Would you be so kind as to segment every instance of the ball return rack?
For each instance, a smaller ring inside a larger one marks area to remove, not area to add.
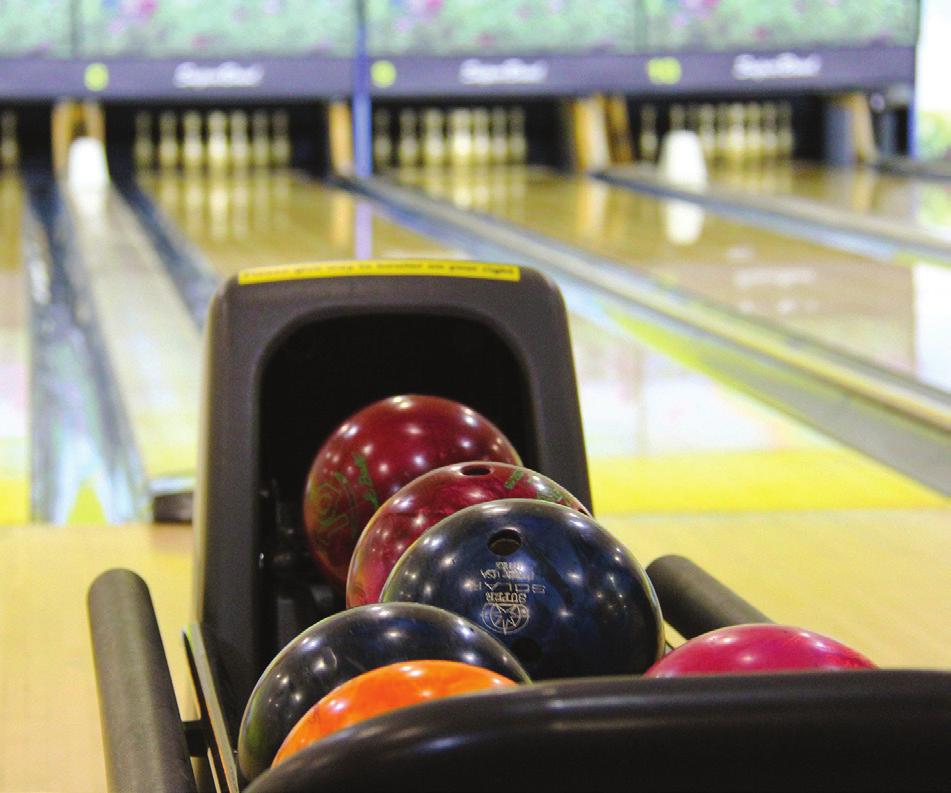
[[[529,268],[466,262],[347,262],[247,271],[223,284],[212,302],[206,327],[201,448],[195,497],[195,609],[183,636],[194,695],[194,718],[182,720],[147,586],[132,570],[107,570],[91,585],[88,600],[109,790],[157,793],[315,793],[334,790],[766,790],[947,790],[951,781],[951,673],[914,670],[771,674],[659,679],[612,677],[546,681],[512,690],[447,699],[387,713],[334,734],[249,782],[241,778],[235,759],[238,723],[251,690],[270,659],[302,629],[344,607],[341,598],[319,579],[300,540],[300,498],[310,458],[323,439],[347,416],[374,400],[399,393],[435,394],[464,402],[495,422],[519,449],[525,465],[556,480],[590,507],[590,493],[567,318],[561,296],[553,282]],[[768,621],[767,617],[687,559],[668,555],[647,566],[668,624],[686,638],[727,625]]]

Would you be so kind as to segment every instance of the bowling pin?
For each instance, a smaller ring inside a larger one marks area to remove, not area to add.
[[[717,141],[716,140],[716,110],[713,104],[704,104],[700,106],[698,114],[698,127],[697,131],[705,158],[708,164],[712,163],[716,156]]]
[[[204,163],[205,155],[202,133],[202,121],[200,113],[196,111],[190,111],[184,114],[182,122],[183,135],[182,142],[182,164],[185,169],[193,172],[201,169]]]
[[[687,118],[686,129],[699,133],[700,123],[700,106],[692,103],[687,106],[686,114]]]
[[[146,170],[152,168],[154,162],[155,150],[152,138],[152,118],[150,113],[142,111],[135,115],[135,135],[133,147],[133,155],[137,169]]]
[[[251,122],[252,128],[252,160],[255,167],[260,168],[267,168],[271,162],[271,146],[269,136],[269,120],[267,112],[263,110],[258,110],[253,113]]]
[[[19,149],[17,137],[17,115],[12,111],[4,111],[0,117],[0,162],[4,168],[16,167],[19,159]]]
[[[697,133],[689,130],[672,130],[664,136],[658,163],[658,171],[666,181],[675,186],[701,192],[709,183],[701,140]],[[702,232],[705,216],[703,207],[691,201],[675,200],[661,201],[663,227],[666,238],[673,244],[680,246],[692,245],[698,240]]]
[[[716,107],[716,119],[715,132],[716,138],[715,155],[715,159],[721,161],[726,160],[729,147],[729,105],[725,103],[719,103]]]
[[[417,113],[410,109],[403,109],[400,114],[400,134],[398,148],[398,159],[401,167],[415,167],[419,161],[420,149],[417,126]]]
[[[672,104],[669,110],[669,131],[676,131],[686,129],[686,113],[683,105],[677,104]]]
[[[392,140],[390,136],[390,112],[384,109],[379,109],[374,112],[373,121],[373,153],[374,165],[377,170],[383,170],[389,167],[392,161],[393,149]]]
[[[658,170],[665,180],[676,186],[697,190],[701,190],[706,187],[708,180],[702,145],[697,133],[683,129],[669,131],[664,137],[658,163]]]
[[[235,171],[243,171],[247,169],[251,160],[248,126],[248,117],[246,112],[236,110],[231,113],[230,120],[230,141],[231,161]]]
[[[783,102],[778,105],[777,112],[777,137],[778,141],[777,150],[778,156],[782,159],[790,159],[793,155],[795,146],[795,142],[792,121],[792,105],[788,102]]]
[[[452,110],[449,117],[450,135],[450,162],[455,166],[467,166],[472,163],[473,149],[472,114],[470,110],[463,108]]]
[[[212,111],[207,118],[207,158],[209,171],[219,174],[225,172],[229,166],[230,154],[228,144],[227,117],[223,111]]]
[[[744,107],[740,102],[729,105],[727,116],[727,129],[724,156],[726,160],[732,164],[740,164],[744,160],[746,141],[746,132],[744,120]]]
[[[492,109],[490,120],[490,159],[493,164],[504,164],[509,160],[507,129],[507,115],[505,109],[501,107],[496,107]]]
[[[777,119],[777,106],[773,103],[765,103],[762,108],[762,149],[764,159],[772,161],[776,158],[778,150]]]
[[[67,167],[67,181],[70,189],[86,194],[100,194],[108,186],[109,178],[105,149],[102,140],[86,135],[74,139],[69,148]]]
[[[476,108],[472,114],[472,163],[480,167],[486,165],[490,162],[491,156],[490,122],[489,111],[484,108]]]
[[[647,162],[656,162],[659,143],[656,128],[656,109],[651,105],[644,105],[640,111],[640,123],[639,146],[640,160]]]
[[[746,159],[757,164],[762,158],[763,154],[762,121],[762,116],[760,106],[754,102],[750,102],[745,106],[746,126],[745,131]]]
[[[290,122],[288,113],[282,110],[274,112],[272,119],[272,126],[271,159],[276,168],[285,168],[290,165],[292,157],[290,133],[289,126]]]
[[[177,129],[178,125],[176,114],[170,111],[162,112],[159,118],[159,133],[158,156],[160,167],[164,169],[173,169],[178,167],[179,163],[180,151],[177,137],[178,133]]]
[[[445,120],[443,112],[437,109],[427,109],[423,115],[423,133],[422,152],[424,164],[431,167],[441,166],[445,163],[446,155],[445,130],[444,128]]]
[[[526,118],[524,109],[517,107],[511,109],[508,115],[508,145],[511,163],[525,164],[528,153],[528,146],[525,128]]]

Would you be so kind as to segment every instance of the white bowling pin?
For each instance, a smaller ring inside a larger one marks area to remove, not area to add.
[[[205,150],[202,132],[202,121],[200,113],[196,111],[190,111],[184,114],[182,122],[183,135],[182,140],[182,164],[187,171],[196,171],[202,169],[205,158]]]
[[[167,110],[159,116],[159,133],[158,156],[160,166],[164,169],[173,169],[178,167],[180,159],[180,149],[178,141],[178,123],[176,113]]]
[[[398,159],[401,167],[412,167],[417,165],[419,161],[420,148],[417,125],[417,113],[410,109],[403,109],[400,114],[400,134],[398,148]]]
[[[235,170],[242,171],[247,169],[251,161],[251,153],[249,140],[248,121],[247,112],[236,110],[231,113],[230,120],[230,141],[231,161]]]
[[[222,173],[228,169],[230,162],[230,156],[227,126],[227,117],[223,111],[212,111],[207,118],[207,159],[209,170],[215,173]]]

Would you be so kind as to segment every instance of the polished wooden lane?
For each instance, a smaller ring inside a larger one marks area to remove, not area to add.
[[[824,508],[927,505],[935,503],[936,495],[886,468],[827,439],[701,375],[648,350],[634,332],[606,316],[604,307],[589,292],[566,289],[596,506],[599,511]],[[222,279],[250,264],[278,264],[335,258],[420,256],[445,258],[464,255],[376,214],[369,205],[350,194],[287,172],[251,176],[262,195],[257,211],[235,224],[235,205],[245,205],[246,178],[236,182],[158,173],[142,179],[142,184],[188,236]],[[184,196],[191,190],[201,191],[189,208]],[[747,482],[743,489],[727,485],[736,481]],[[223,216],[212,223],[215,211]]]
[[[403,228],[379,215],[369,204],[344,191],[315,183],[292,171],[257,171],[229,178],[169,173],[143,174],[139,181],[163,211],[198,247],[219,276],[225,278],[245,268],[323,260],[362,258],[411,258],[424,257],[459,258],[464,255]]]
[[[74,243],[83,261],[87,283],[113,375],[127,416],[146,482],[153,489],[164,490],[163,481],[189,475],[193,471],[196,455],[200,361],[200,337],[162,264],[128,206],[115,190],[71,190],[67,192],[75,233]]]
[[[566,290],[598,516],[646,563],[663,553],[682,552],[706,566],[774,618],[828,632],[856,645],[884,665],[951,667],[948,568],[951,558],[948,506],[934,494],[758,404],[646,348],[630,328],[612,319],[589,293]],[[111,566],[137,569],[151,587],[180,703],[185,708],[190,691],[179,631],[189,618],[192,534],[189,529],[139,526],[94,527],[20,526],[0,530],[0,710],[0,791],[89,791],[105,789],[97,700],[85,610],[85,590],[96,575]],[[322,256],[313,239],[326,234],[334,214],[312,210],[323,188],[302,182],[290,189],[303,227],[249,234],[229,246],[227,234],[200,247],[215,265],[214,250],[222,250],[222,275],[246,265],[240,250],[252,251],[253,263],[277,264]],[[375,250],[418,249],[426,243],[435,257],[445,250],[399,227],[390,238],[388,222],[380,218],[374,229]],[[354,225],[340,227],[342,247],[326,256],[353,255]],[[358,212],[345,211],[355,225]]]
[[[17,175],[4,171],[0,176],[0,525],[25,522],[29,516],[28,409],[28,335],[27,283],[21,248],[22,204],[22,189]]]
[[[598,515],[625,513],[667,513],[927,507],[945,503],[939,495],[888,468],[792,420],[772,408],[648,348],[632,323],[600,298],[566,289],[595,510]]]
[[[889,173],[870,167],[837,167],[807,162],[789,162],[735,167],[719,166],[711,170],[711,185],[738,188],[756,195],[791,198],[883,220],[899,222],[939,241],[951,243],[951,186],[947,181],[926,179]]]
[[[778,622],[809,628],[830,635],[859,649],[882,666],[951,669],[951,515],[951,506],[926,509],[902,510],[852,510],[656,516],[611,516],[603,521],[645,563],[661,555],[677,553],[691,558]]]
[[[951,268],[926,262],[909,263],[905,258],[874,259],[725,220],[685,201],[661,200],[582,176],[559,174],[543,168],[508,168],[504,169],[407,170],[395,174],[396,179],[461,207],[487,213],[529,230],[616,261],[670,285],[938,387],[951,391],[951,366],[942,341],[948,336],[946,304],[951,297]]]
[[[106,790],[96,687],[85,602],[86,590],[97,575],[110,567],[127,567],[140,573],[150,586],[181,706],[190,698],[186,665],[180,633],[188,619],[192,538],[190,529],[134,526],[58,527],[33,525],[0,529],[0,693],[0,791],[84,793]]]

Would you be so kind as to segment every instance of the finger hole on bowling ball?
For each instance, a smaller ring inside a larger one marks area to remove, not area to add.
[[[490,474],[491,470],[486,465],[467,465],[461,469],[461,473],[466,476],[485,476]]]
[[[507,528],[496,532],[491,535],[488,541],[488,549],[499,556],[506,556],[510,555],[519,549],[522,543],[522,539],[520,535],[516,530]]]
[[[530,664],[540,660],[542,655],[541,648],[538,643],[530,639],[522,637],[515,640],[511,646],[513,652],[523,664]]]

